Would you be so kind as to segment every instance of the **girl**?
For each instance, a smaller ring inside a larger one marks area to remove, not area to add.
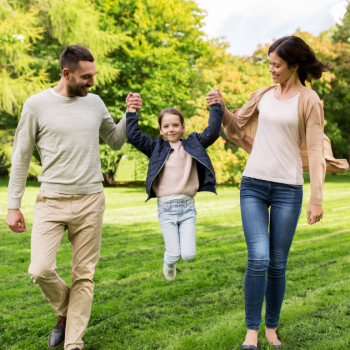
[[[158,197],[158,216],[165,243],[166,250],[164,256],[163,274],[169,282],[176,278],[176,265],[181,258],[186,261],[190,261],[194,259],[196,252],[196,213],[194,197],[198,191],[208,191],[216,193],[216,182],[214,170],[209,157],[205,149],[218,139],[222,121],[223,111],[220,104],[215,104],[211,106],[208,125],[201,134],[192,132],[186,140],[181,139],[185,129],[184,117],[180,111],[174,108],[165,108],[159,113],[158,121],[160,133],[163,137],[151,138],[141,133],[138,122],[136,111],[130,108],[130,101],[133,96],[129,94],[127,100],[128,110],[126,114],[126,131],[129,142],[150,158],[146,182],[147,200],[154,197]]]
[[[254,93],[242,109],[229,112],[222,99],[222,95],[214,91],[208,93],[207,100],[210,105],[219,102],[223,105],[224,112],[223,123],[229,139],[246,150],[250,155],[244,171],[240,189],[242,222],[248,250],[248,263],[244,286],[247,335],[241,349],[258,350],[258,333],[264,296],[266,300],[265,332],[267,340],[274,347],[280,347],[282,343],[276,332],[285,291],[285,273],[288,255],[301,211],[303,194],[303,170],[310,171],[311,187],[311,196],[307,212],[308,224],[314,224],[321,220],[323,213],[322,206],[323,184],[326,170],[336,172],[345,172],[348,167],[346,160],[337,160],[333,158],[329,140],[323,133],[324,125],[323,106],[316,92],[306,87],[305,82],[321,78],[323,72],[329,70],[328,65],[317,60],[311,48],[299,37],[289,36],[277,40],[269,49],[269,69],[274,83],[279,85],[262,88]]]

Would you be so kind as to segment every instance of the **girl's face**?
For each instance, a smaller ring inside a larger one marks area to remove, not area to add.
[[[180,118],[178,115],[170,114],[165,114],[162,118],[160,130],[160,134],[168,141],[170,142],[174,142],[178,141],[181,137],[185,130],[185,125],[181,123]]]
[[[290,67],[289,69],[287,62],[285,61],[274,52],[271,52],[269,58],[269,71],[272,75],[273,82],[276,84],[283,84],[287,82],[291,77],[295,75],[298,68],[298,66]]]

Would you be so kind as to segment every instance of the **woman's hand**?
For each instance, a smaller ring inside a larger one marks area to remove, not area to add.
[[[130,92],[127,97],[125,101],[127,105],[128,109],[128,112],[135,112],[141,109],[142,107],[142,101],[141,97],[138,93],[134,93],[136,94]]]
[[[310,225],[314,224],[318,222],[322,219],[323,215],[323,210],[321,205],[311,204],[308,205],[307,214],[308,224]]]
[[[215,89],[214,91],[209,91],[206,98],[207,103],[211,106],[212,105],[216,103],[220,103],[223,107],[223,97],[219,89]]]

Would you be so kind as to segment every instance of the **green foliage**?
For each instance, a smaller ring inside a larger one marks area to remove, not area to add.
[[[32,45],[27,47],[28,66],[36,80],[43,76],[53,84],[60,78],[59,55],[67,44],[79,43],[89,48],[95,57],[98,71],[97,80],[97,92],[103,99],[115,120],[119,120],[125,110],[125,97],[131,91],[140,92],[144,101],[144,107],[140,113],[142,130],[153,136],[157,135],[156,117],[162,108],[170,106],[187,106],[186,102],[189,98],[193,80],[196,73],[192,68],[196,64],[196,59],[210,49],[204,38],[204,34],[201,30],[203,15],[194,1],[173,0],[169,1],[141,0],[134,1],[126,0],[119,1],[61,0],[38,0],[16,1],[8,2],[18,7],[18,16],[30,16],[27,24],[37,36],[27,40]],[[30,95],[48,87],[37,83],[37,90],[28,85],[28,91],[17,86],[25,82],[14,76],[6,69],[8,84],[18,84],[12,89],[24,95],[14,103],[18,111],[26,98]],[[103,169],[115,155],[102,147]],[[0,117],[4,128],[14,124],[8,114],[2,113]],[[138,167],[141,172],[145,162],[138,159]],[[109,163],[108,167],[117,169],[117,165]],[[3,85],[4,92],[9,89]],[[134,158],[143,158],[134,154]]]
[[[15,132],[15,130],[0,130],[0,146],[1,144],[0,153],[0,175],[3,176],[8,176],[10,167],[11,167],[12,149],[12,145]]]
[[[102,85],[115,79],[119,71],[118,67],[110,63],[107,57],[110,52],[115,50],[130,39],[119,29],[101,29],[102,15],[90,0],[36,0],[20,1],[12,0],[6,1],[2,0],[0,4],[0,78],[2,83],[0,87],[0,109],[8,114],[14,114],[19,112],[24,102],[28,97],[41,91],[58,81],[60,77],[59,55],[67,44],[82,44],[92,51],[95,58],[98,71],[96,82]],[[8,118],[1,118],[5,128],[9,122]]]
[[[63,50],[64,46],[72,44],[80,44],[88,48],[93,54],[96,60],[96,64],[98,71],[96,78],[96,83],[103,85],[114,80],[117,76],[119,69],[115,66],[111,64],[105,59],[107,55],[117,49],[128,40],[126,34],[114,28],[109,28],[104,30],[100,28],[102,14],[98,10],[90,0],[54,0],[49,2],[42,0],[43,4],[49,4],[48,9],[43,14],[47,16],[51,28],[46,28],[51,37],[57,39]]]
[[[149,158],[141,152],[136,149],[135,147],[128,143],[124,146],[126,150],[125,154],[128,160],[133,161],[134,165],[133,174],[133,181],[137,181],[140,178],[146,178],[149,162]]]
[[[332,147],[335,157],[348,159],[350,150],[350,111],[348,107],[350,102],[350,43],[340,43],[332,44],[329,34],[326,32],[317,37],[314,37],[307,33],[300,33],[301,37],[309,41],[317,56],[321,61],[325,62],[329,61],[331,65],[331,71],[325,74],[323,79],[314,82],[313,87],[319,95],[324,104],[325,117],[326,121],[325,128],[325,132],[332,142]]]
[[[124,153],[124,149],[116,151],[111,149],[107,144],[101,144],[99,145],[100,149],[101,167],[103,173],[111,171],[115,171],[116,164],[118,164],[120,160]]]
[[[218,88],[223,94],[226,105],[229,109],[240,108],[246,103],[252,93],[261,87],[269,85],[271,79],[264,63],[257,52],[256,57],[248,58],[234,57],[226,52],[227,44],[214,41],[211,45],[211,50],[207,55],[199,58],[194,69],[197,73],[193,85],[191,100],[187,102],[192,110],[192,116],[188,121],[188,132],[196,131],[200,132],[206,127],[209,114],[209,110],[205,98],[208,91]],[[219,138],[208,150],[211,159],[214,167],[218,184],[222,184],[239,185],[241,180],[243,171],[249,155],[243,150],[236,147],[226,138]]]
[[[133,171],[133,175],[127,181],[136,181],[141,177],[145,177],[147,172],[149,160],[146,156],[129,143],[125,143],[122,149],[117,151],[112,150],[107,144],[100,144],[101,169],[104,176],[104,185],[107,186],[116,184],[115,179],[120,163],[123,159],[127,159],[134,162]]]
[[[158,135],[157,116],[162,108],[173,106],[184,108],[193,88],[193,80],[196,74],[192,68],[196,63],[196,59],[206,53],[209,49],[208,43],[204,39],[204,34],[200,28],[204,25],[200,22],[204,16],[194,1],[172,0],[123,0],[117,1],[101,0],[96,2],[101,12],[104,11],[106,17],[103,23],[106,28],[118,28],[123,31],[128,31],[130,39],[124,46],[110,54],[110,62],[121,69],[116,81],[96,90],[105,102],[113,117],[118,120],[125,109],[125,97],[131,91],[140,93],[143,100],[143,108],[139,114],[143,131],[153,136]]]
[[[228,45],[217,40],[209,42],[202,30],[205,13],[194,1],[174,0],[0,0],[0,129],[15,128],[23,102],[30,96],[54,84],[60,79],[59,55],[66,45],[79,43],[89,48],[95,57],[98,71],[96,92],[105,102],[115,121],[119,121],[125,110],[125,98],[130,91],[140,93],[143,100],[143,107],[139,113],[141,130],[152,137],[158,136],[157,115],[162,108],[173,106],[181,109],[192,131],[200,132],[206,125],[209,110],[205,103],[205,94],[218,86],[223,93],[228,109],[240,108],[258,88],[272,84],[267,65],[267,46],[260,45],[252,57],[235,57],[225,52]],[[350,47],[349,38],[350,4],[342,24],[316,37],[306,33],[295,33],[308,42],[322,61],[331,61],[333,68],[331,73],[327,73],[321,81],[314,82],[313,86],[324,102],[326,121],[326,132],[332,141],[335,157],[346,158],[350,148]],[[240,153],[234,154],[238,149],[226,140],[218,141],[209,151],[213,159],[220,183],[239,183],[241,174]],[[125,147],[122,152],[116,153],[101,145],[102,168],[112,184],[123,153],[135,161],[137,172],[143,172],[148,161],[140,154],[134,153]]]
[[[245,57],[233,56],[225,51],[229,44],[214,41],[211,46],[210,53],[198,59],[197,64],[197,74],[195,84],[198,88],[193,91],[193,100],[199,99],[203,101],[208,91],[217,88],[223,93],[225,102],[229,109],[239,108],[248,101],[250,95],[261,87],[271,85],[271,77],[268,68],[265,52],[261,52],[261,45],[253,57]]]
[[[10,6],[11,3],[3,0],[0,3],[0,82],[0,109],[8,114],[13,114],[18,113],[25,100],[31,95],[39,92],[46,88],[49,82],[47,75],[42,67],[36,71],[31,68],[37,59],[29,54],[35,43],[42,38],[43,29],[39,25],[38,11],[33,8],[28,9],[25,11],[19,6],[17,2],[13,2],[13,7]]]
[[[227,145],[228,141],[224,140],[223,138],[219,138],[214,144],[207,149],[210,158],[214,168],[217,182],[219,184],[239,185],[242,177],[242,173],[245,167],[246,162],[248,158],[248,154],[244,150],[240,148],[234,153],[231,148]],[[192,106],[196,108],[196,115],[192,116],[186,123],[186,135],[194,131],[201,133],[208,124],[209,111],[204,99],[199,97],[195,103],[194,101]]]
[[[196,197],[197,219],[197,256],[194,262],[179,262],[176,280],[170,284],[162,274],[164,243],[159,227],[156,200],[143,203],[146,197],[145,188],[105,188],[106,201],[100,260],[95,273],[94,301],[90,321],[84,339],[84,350],[104,349],[109,350],[237,350],[244,339],[246,328],[244,322],[244,277],[246,269],[247,253],[241,222],[239,207],[239,192],[237,188],[219,186],[217,196],[211,193],[198,193]],[[278,329],[285,350],[327,350],[348,349],[350,345],[350,284],[349,279],[350,221],[349,217],[350,175],[327,175],[324,189],[325,195],[323,204],[324,216],[319,224],[310,226],[306,222],[306,212],[311,189],[307,178],[304,187],[304,205],[289,257],[287,269],[287,288]],[[32,226],[35,199],[39,189],[39,183],[29,182],[23,200],[22,209],[26,218],[27,232],[14,234],[5,224],[7,182],[0,181],[0,272],[0,335],[1,349],[46,350],[48,338],[57,316],[27,273],[30,257],[30,234]],[[58,252],[57,259],[58,274],[70,284],[72,255],[70,242],[65,234]],[[259,334],[259,347],[263,350],[272,350],[265,340],[263,322]]]
[[[331,29],[331,31],[333,43],[343,42],[344,43],[350,43],[350,2],[348,1],[347,0],[348,3],[346,12],[342,20],[342,24],[335,24]]]
[[[0,143],[1,147],[0,152],[0,175],[10,175],[13,144],[14,134],[15,136],[15,130],[0,130]],[[33,154],[29,167],[28,174],[28,179],[37,179],[42,170],[42,167],[37,160]]]
[[[101,168],[104,178],[104,185],[106,186],[115,184],[115,178],[118,168],[120,162],[125,151],[121,150],[116,151],[111,149],[107,144],[99,144],[100,150]]]

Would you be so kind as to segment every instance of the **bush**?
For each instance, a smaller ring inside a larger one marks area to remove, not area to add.
[[[207,151],[211,159],[215,172],[218,185],[219,184],[240,185],[243,171],[249,155],[244,150],[240,148],[234,153],[227,145],[227,141],[220,137],[214,144],[207,149]],[[197,109],[197,114],[186,121],[186,133],[190,133],[195,131],[201,133],[208,124],[209,111],[202,100],[202,106]]]
[[[12,130],[0,130],[0,175],[10,176],[11,168],[11,163],[13,147],[13,142],[15,130],[11,129]],[[29,167],[27,179],[37,179],[40,174],[43,168],[33,154]]]

